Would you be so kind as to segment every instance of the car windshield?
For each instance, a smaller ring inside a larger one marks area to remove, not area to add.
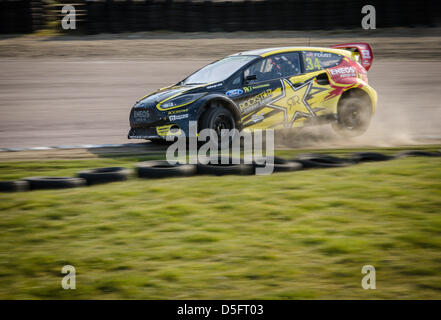
[[[218,82],[226,79],[243,66],[257,57],[254,56],[230,56],[212,63],[204,67],[190,76],[184,80],[183,84],[201,84],[214,82]]]

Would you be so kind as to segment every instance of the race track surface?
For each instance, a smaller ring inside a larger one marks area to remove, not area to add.
[[[64,59],[58,58],[15,59],[4,58],[0,63],[0,148],[46,146],[80,144],[108,144],[127,143],[128,121],[129,110],[137,99],[158,88],[178,82],[187,75],[210,61],[205,59],[195,60],[140,60],[84,59],[74,58]],[[370,84],[377,89],[379,100],[377,111],[370,128],[365,135],[350,142],[332,139],[328,143],[338,145],[378,145],[382,146],[439,141],[441,136],[441,91],[439,87],[441,61],[376,59],[369,74]],[[332,135],[332,131],[322,127],[324,136]]]

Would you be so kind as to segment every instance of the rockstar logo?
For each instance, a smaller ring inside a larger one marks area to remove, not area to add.
[[[307,100],[311,98],[311,92],[313,89],[321,91],[325,89],[315,88],[313,86],[313,79],[296,87],[289,81],[285,79],[281,80],[283,94],[281,97],[271,102],[268,107],[280,110],[284,113],[284,123],[285,127],[291,127],[295,120],[302,117],[312,117],[316,116],[315,111],[320,111],[321,108],[312,109]]]
[[[267,102],[261,107],[273,109],[273,111],[260,115],[266,118],[268,118],[283,111],[283,124],[285,128],[291,127],[296,120],[300,118],[306,118],[315,117],[317,112],[318,112],[324,109],[319,107],[313,109],[307,101],[311,99],[318,93],[328,89],[313,86],[313,79],[300,84],[296,86],[287,79],[280,79],[281,88],[275,89],[279,92],[276,97],[272,97],[271,101]],[[243,121],[250,120],[254,113],[259,111],[261,108],[257,109],[245,118]],[[281,122],[271,125],[276,126],[282,124]],[[255,122],[251,123],[245,123],[251,125]]]

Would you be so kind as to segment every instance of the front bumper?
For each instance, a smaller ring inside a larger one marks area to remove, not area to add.
[[[161,138],[159,135],[155,134],[153,134],[153,131],[149,130],[148,131],[144,129],[137,129],[131,128],[129,131],[128,135],[128,139],[159,139]]]
[[[128,135],[128,139],[165,139],[169,136],[179,136],[182,134],[188,134],[189,125],[189,121],[193,119],[197,119],[197,113],[196,109],[192,110],[188,107],[169,111],[160,111],[151,106],[132,107],[129,118],[130,128]]]
[[[135,107],[137,108],[132,108],[129,119],[131,128],[128,134],[128,139],[164,139],[170,134],[170,130],[173,125],[168,120],[166,115],[151,107]]]
[[[169,124],[167,125],[154,127],[142,128],[143,127],[137,128],[130,128],[128,135],[128,139],[165,139],[169,136],[178,136],[182,134],[182,130],[175,124]]]

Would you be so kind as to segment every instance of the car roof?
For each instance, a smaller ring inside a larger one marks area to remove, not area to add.
[[[266,48],[247,51],[236,53],[231,56],[246,55],[257,56],[264,57],[275,54],[279,53],[299,51],[322,51],[344,55],[350,57],[350,52],[346,50],[329,48],[321,47],[279,47],[275,48]]]

